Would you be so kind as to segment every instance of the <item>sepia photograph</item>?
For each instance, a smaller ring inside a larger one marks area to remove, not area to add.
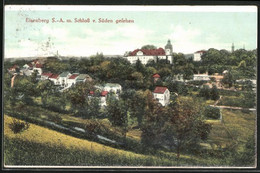
[[[252,169],[257,167],[256,135],[257,117],[257,23],[258,7],[251,5],[202,6],[196,5],[170,5],[166,6],[144,5],[79,5],[4,5],[4,30],[3,89],[3,142],[3,159],[4,168],[171,168],[212,168]]]

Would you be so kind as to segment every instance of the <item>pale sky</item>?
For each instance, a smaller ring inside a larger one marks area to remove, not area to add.
[[[243,48],[243,44],[247,50],[257,49],[257,8],[253,6],[241,6],[223,7],[217,6],[206,7],[176,6],[149,7],[149,6],[128,7],[124,6],[111,7],[97,6],[66,6],[62,7],[52,6],[5,6],[5,58],[14,57],[48,56],[58,51],[61,56],[89,56],[101,52],[106,55],[122,55],[127,51],[132,51],[145,45],[150,44],[164,48],[169,38],[173,46],[173,52],[192,53],[199,50],[213,48],[230,50],[233,42],[236,49]],[[90,19],[90,23],[75,23],[74,18],[78,18]],[[121,18],[135,21],[132,23],[124,23],[116,24],[116,20]],[[28,19],[40,19],[49,20],[50,23],[28,22]],[[113,23],[98,23],[99,18],[114,20]],[[52,18],[58,19],[62,18],[65,22],[63,23],[52,23]],[[65,19],[71,19],[73,23],[67,23]],[[50,45],[46,44],[50,39]],[[95,19],[96,23],[91,22]]]

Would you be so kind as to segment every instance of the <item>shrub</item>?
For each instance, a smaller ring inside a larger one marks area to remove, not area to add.
[[[235,107],[250,108],[254,107],[255,105],[255,94],[251,93],[244,93],[243,95],[242,93],[239,97],[231,96],[226,96],[222,97],[222,98],[218,104],[219,105],[231,106]]]
[[[15,134],[20,133],[23,131],[28,129],[30,125],[28,122],[23,122],[19,120],[13,119],[12,123],[10,124],[9,125],[10,128]]]
[[[216,107],[207,106],[205,109],[204,114],[207,118],[214,119],[219,119],[220,117],[220,109]]]
[[[55,123],[61,123],[62,119],[58,114],[53,114],[55,115],[49,114],[48,116],[48,120],[49,120]]]

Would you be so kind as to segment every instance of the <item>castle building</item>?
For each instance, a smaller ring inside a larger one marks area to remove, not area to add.
[[[131,52],[127,55],[125,55],[125,58],[132,64],[136,63],[138,59],[140,60],[142,64],[146,64],[150,61],[158,62],[159,60],[163,59],[169,61],[171,65],[172,63],[172,46],[170,40],[168,40],[167,45],[166,43],[165,49],[161,48],[155,49],[137,49],[132,52]]]

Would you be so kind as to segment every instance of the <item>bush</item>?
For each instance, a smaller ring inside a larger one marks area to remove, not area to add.
[[[216,107],[207,106],[205,109],[204,114],[207,118],[214,119],[219,119],[220,117],[220,109]]]
[[[55,123],[59,123],[57,124],[61,123],[62,119],[58,114],[53,115],[51,114],[48,115],[48,120],[49,120]]]
[[[28,122],[23,122],[19,120],[13,119],[12,123],[10,124],[9,125],[10,128],[15,134],[20,133],[23,131],[28,129],[30,125]]]
[[[242,94],[238,97],[232,96],[226,96],[222,97],[222,98],[218,104],[218,105],[222,105],[236,107],[248,108],[252,108],[255,107],[256,103],[254,102],[256,102],[255,95],[256,94],[252,93],[247,92],[247,93]]]

